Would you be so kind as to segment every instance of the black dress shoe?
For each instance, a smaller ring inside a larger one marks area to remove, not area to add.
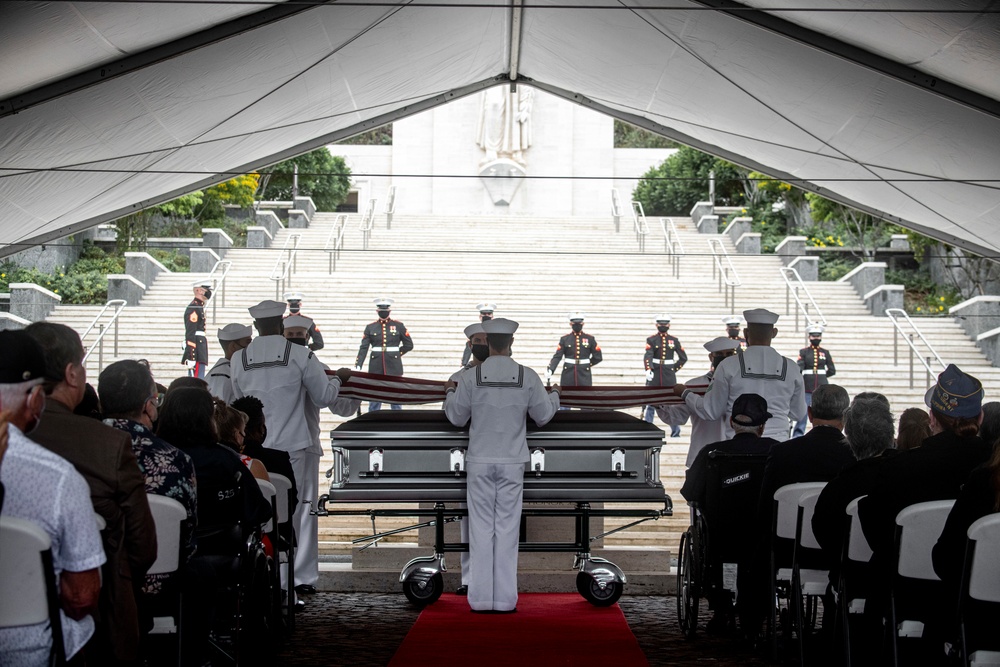
[[[456,590],[456,595],[463,596],[468,596],[468,586],[462,583]]]
[[[294,591],[300,595],[312,595],[317,593],[317,589],[314,585],[306,584],[301,584],[294,587]]]
[[[304,610],[306,606],[305,602],[301,599],[296,601],[294,604],[294,608],[296,612],[299,612]]]

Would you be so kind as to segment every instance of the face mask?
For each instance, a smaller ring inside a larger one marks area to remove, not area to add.
[[[583,323],[581,322],[575,322],[571,324],[572,331],[573,331],[577,333],[581,332],[583,328]]]
[[[210,289],[205,289],[204,292],[204,299],[207,300],[211,298],[212,294],[212,290]]]
[[[711,355],[711,364],[713,368],[717,368],[722,361],[730,355],[719,354],[717,355]]]
[[[306,345],[306,339],[299,337],[292,337],[287,339],[292,343],[297,345],[304,346]]]
[[[814,347],[818,347],[819,346],[821,342],[821,338],[811,338],[810,340],[810,344]]]
[[[493,315],[489,313],[483,313],[481,316],[481,321],[486,321],[491,320],[493,319]]]
[[[481,344],[472,344],[471,349],[472,355],[480,362],[484,361],[485,359],[489,357],[489,346]]]
[[[729,337],[732,338],[738,338],[740,332],[738,328],[728,328],[727,331]]]
[[[660,324],[662,325],[657,325],[657,330],[661,333],[666,333],[669,329],[669,325],[664,325]]]
[[[388,310],[378,310],[377,313],[379,318],[383,319],[387,319],[389,317],[390,311]]]
[[[296,314],[300,312],[300,307],[298,304],[294,305],[290,304],[289,307],[289,312],[293,314]]]

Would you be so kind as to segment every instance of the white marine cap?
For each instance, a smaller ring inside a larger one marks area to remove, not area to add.
[[[763,308],[757,308],[743,311],[744,318],[748,324],[754,324],[773,325],[779,320],[779,315]]]
[[[286,303],[282,301],[265,300],[248,309],[251,316],[256,320],[281,317],[284,313],[287,307]]]
[[[734,314],[723,318],[723,322],[727,325],[732,325],[739,326],[742,320]]]
[[[669,314],[664,313],[657,316],[654,321],[656,323],[670,323],[671,319]]]
[[[806,330],[809,335],[816,334],[822,334],[824,331],[824,326],[818,323],[811,323]]]
[[[585,314],[580,311],[573,311],[568,314],[568,319],[570,322],[577,321],[585,321]]]
[[[514,333],[520,325],[516,322],[505,318],[496,318],[482,322],[480,326],[487,335],[492,334],[504,334],[509,335]]]
[[[303,328],[308,329],[314,324],[314,320],[305,316],[299,315],[292,315],[283,320],[284,329],[297,328]]]
[[[211,283],[205,279],[200,279],[191,283],[192,287],[196,288],[200,287],[206,289],[212,289]]]
[[[483,312],[493,312],[497,309],[497,305],[495,303],[487,302],[482,302],[476,306],[477,310],[482,313]]]
[[[485,331],[482,322],[476,322],[465,327],[464,332],[467,338],[471,339],[474,335],[478,334],[485,333]]]
[[[285,292],[282,297],[286,301],[297,301],[301,302],[304,298],[304,294],[300,292]]]
[[[384,296],[373,300],[373,302],[377,307],[381,306],[390,307],[394,303],[393,299]]]
[[[252,337],[252,328],[248,325],[244,325],[237,323],[231,323],[218,330],[217,338],[221,341],[233,341],[245,338]]]
[[[727,337],[718,337],[704,344],[704,347],[708,352],[713,353],[737,349],[741,346],[738,340]]]

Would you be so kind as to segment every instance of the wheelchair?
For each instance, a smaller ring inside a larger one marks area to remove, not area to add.
[[[685,639],[692,639],[696,633],[701,599],[706,598],[714,605],[733,606],[738,564],[747,560],[753,544],[753,523],[763,478],[766,455],[736,454],[714,451],[707,454],[706,486],[702,502],[690,501],[691,525],[681,536],[678,561],[676,602],[680,629]]]

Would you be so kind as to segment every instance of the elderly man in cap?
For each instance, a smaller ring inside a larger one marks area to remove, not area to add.
[[[8,492],[1,509],[4,518],[31,521],[51,538],[52,563],[57,579],[57,603],[60,609],[63,639],[67,659],[73,658],[94,634],[95,623],[92,613],[97,609],[101,585],[100,567],[107,561],[90,500],[90,490],[86,481],[70,462],[26,438],[40,422],[45,404],[45,366],[41,349],[29,335],[20,331],[1,331],[0,336],[0,401],[9,420],[7,427],[7,450],[0,468],[0,484]],[[15,665],[50,665],[52,640],[48,621],[31,625],[0,628],[0,663]],[[18,601],[4,599],[0,605],[17,605]]]
[[[558,384],[548,396],[538,374],[510,359],[513,336],[518,323],[498,317],[482,323],[490,350],[490,356],[478,366],[463,372],[456,382],[450,379],[446,384],[445,413],[453,425],[463,426],[469,422],[469,442],[467,458],[467,501],[469,508],[470,565],[468,597],[471,610],[478,612],[510,613],[516,611],[518,544],[523,492],[524,464],[529,461],[526,437],[526,416],[542,427],[552,419],[559,407]]]
[[[671,318],[666,314],[661,314],[655,318],[657,333],[646,339],[644,358],[645,382],[647,387],[673,387],[677,382],[676,373],[687,363],[687,356],[679,339],[669,334]],[[671,437],[680,437],[680,424],[684,422],[667,422],[671,429]],[[654,405],[644,407],[644,420],[650,423],[653,421]]]
[[[206,334],[206,320],[204,310],[205,303],[211,298],[212,293],[211,284],[198,282],[193,287],[194,298],[184,311],[185,334],[185,346],[181,362],[188,367],[188,375],[193,377],[204,378],[208,361],[208,348]]]
[[[289,453],[300,501],[293,512],[293,523],[296,527],[303,563],[300,571],[297,558],[295,577],[297,585],[313,587],[318,577],[317,563],[308,561],[315,550],[316,517],[310,514],[311,504],[317,499],[320,456],[322,452],[318,440],[318,431],[314,434],[309,424],[309,413],[319,407],[333,407],[342,404],[337,399],[341,385],[350,378],[350,369],[340,368],[334,376],[328,376],[325,367],[308,348],[294,344],[282,336],[285,302],[266,300],[249,309],[259,336],[233,358],[232,369],[233,390],[236,397],[255,396],[263,403],[268,435],[265,446]]]
[[[314,320],[308,318],[311,324],[306,337],[306,343],[310,350],[315,351],[323,349],[324,343],[322,335]],[[301,310],[301,305],[304,298],[303,294],[299,292],[287,292],[282,296],[288,304],[288,310],[289,314],[286,318],[300,315],[304,316]]]
[[[727,337],[737,342],[740,350],[745,350],[747,347],[747,343],[746,339],[740,336],[741,326],[742,319],[734,314],[723,318],[726,329]]]
[[[562,386],[592,386],[593,382],[591,368],[601,362],[603,358],[603,354],[594,336],[583,332],[585,316],[580,312],[574,312],[567,315],[571,326],[571,332],[561,337],[556,351],[547,367],[545,378],[550,380],[562,359],[563,367],[560,382]]]
[[[403,323],[390,318],[392,299],[383,297],[373,300],[377,311],[378,319],[365,327],[362,340],[355,363],[355,368],[360,371],[363,363],[368,356],[368,373],[395,376],[403,376],[402,356],[413,349],[413,342],[408,331]],[[382,402],[369,402],[369,412],[381,410]],[[401,404],[391,404],[391,410],[402,410]]]
[[[231,379],[231,360],[234,354],[247,347],[252,339],[252,330],[250,326],[237,323],[230,323],[217,331],[218,341],[223,350],[224,356],[219,359],[208,372],[206,379],[209,390],[214,396],[230,404],[234,398]]]
[[[802,376],[795,362],[778,354],[770,344],[779,331],[774,326],[780,316],[763,308],[743,311],[747,326],[744,331],[748,342],[747,349],[724,361],[717,367],[708,391],[703,397],[695,394],[684,385],[676,385],[673,393],[683,397],[690,410],[704,419],[715,420],[732,413],[732,406],[736,398],[745,393],[757,393],[766,399],[772,416],[765,430],[765,435],[779,441],[787,440],[789,435],[789,418],[796,422],[806,414]],[[731,428],[727,428],[727,436],[732,436]]]
[[[797,361],[800,370],[803,376],[806,405],[811,405],[813,392],[821,386],[829,383],[827,379],[835,375],[836,371],[832,357],[828,350],[820,346],[824,329],[823,325],[816,323],[811,323],[807,329],[809,340],[809,347],[800,349]],[[804,418],[796,422],[792,437],[799,437],[805,433],[806,419]]]
[[[726,419],[721,417],[715,420],[702,419],[698,414],[691,412],[686,403],[678,405],[662,405],[656,407],[657,414],[663,422],[670,424],[683,425],[690,418],[692,424],[689,450],[685,465],[690,468],[701,449],[708,444],[726,440]],[[685,383],[686,388],[708,385],[711,381],[716,368],[726,358],[733,355],[738,348],[738,342],[726,337],[717,337],[703,346],[709,352],[710,368],[707,373]]]
[[[483,302],[477,305],[477,309],[479,312],[479,318],[480,322],[487,321],[493,318],[497,307],[496,304],[488,302]],[[471,347],[467,344],[463,350],[463,352],[461,364],[463,368],[468,367],[472,353]]]

